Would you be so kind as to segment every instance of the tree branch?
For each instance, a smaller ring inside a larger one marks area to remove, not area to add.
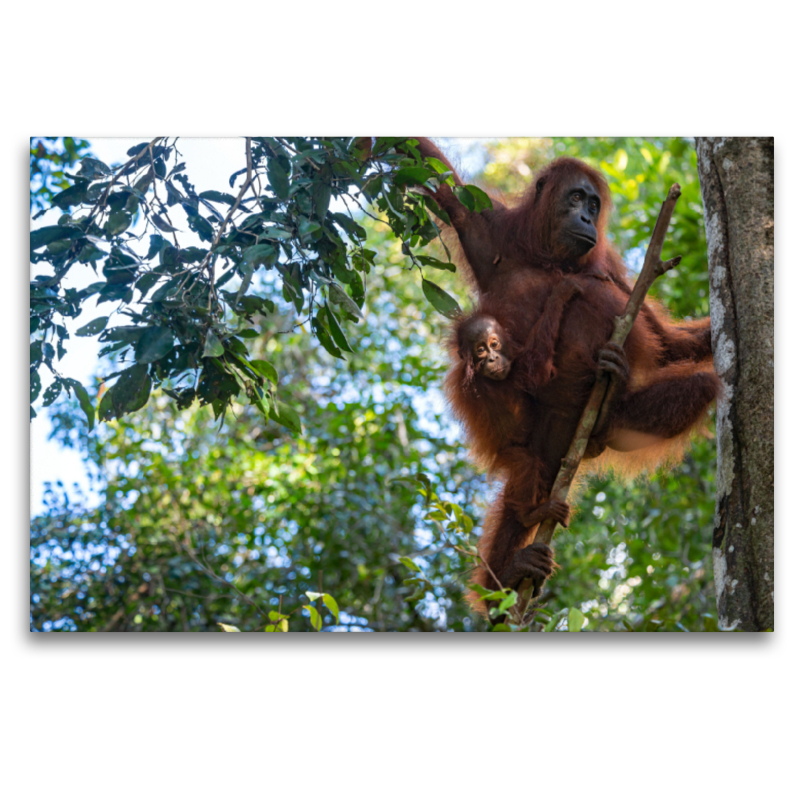
[[[660,211],[645,258],[643,266],[622,316],[615,319],[614,328],[610,343],[623,345],[645,300],[647,293],[657,278],[680,263],[681,255],[664,262],[660,258],[667,230],[677,201],[681,194],[679,184],[673,184]],[[566,502],[571,484],[574,479],[604,401],[610,380],[608,375],[602,375],[596,381],[566,456],[562,460],[561,466],[550,494],[550,499]],[[519,599],[513,611],[520,619],[524,618],[526,609],[533,596],[533,587],[531,579],[525,579],[518,589]],[[549,517],[538,526],[534,541],[549,545],[552,540],[557,521]]]

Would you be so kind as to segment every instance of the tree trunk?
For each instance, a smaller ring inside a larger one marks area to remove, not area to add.
[[[720,627],[733,627],[743,631],[774,629],[774,432],[773,428],[774,400],[773,330],[774,326],[774,142],[772,138],[700,138],[696,140],[708,246],[711,323],[715,370],[723,381],[723,394],[717,405],[717,494],[713,541],[713,564]]]

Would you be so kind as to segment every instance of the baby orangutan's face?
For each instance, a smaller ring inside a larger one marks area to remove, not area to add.
[[[512,364],[509,354],[509,349],[502,329],[492,317],[478,317],[469,323],[462,333],[473,359],[475,371],[482,376],[492,380],[504,380],[507,376]]]

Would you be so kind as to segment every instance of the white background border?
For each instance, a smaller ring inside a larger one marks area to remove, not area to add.
[[[6,19],[3,48],[3,221],[17,223],[5,269],[16,278],[3,320],[7,367],[14,379],[4,395],[5,507],[12,510],[3,545],[3,781],[14,798],[222,797],[253,789],[268,796],[425,797],[547,795],[560,798],[783,797],[797,784],[790,771],[798,749],[797,630],[787,566],[797,562],[796,514],[779,501],[777,518],[777,633],[771,635],[443,636],[43,636],[27,633],[27,301],[28,137],[32,135],[240,135],[244,133],[466,136],[557,135],[772,135],[776,136],[777,252],[777,499],[796,481],[787,456],[797,443],[797,418],[785,411],[796,387],[796,313],[782,313],[798,294],[796,258],[788,255],[798,207],[797,42],[789,4],[621,3],[375,3],[201,3],[69,4],[39,0]]]

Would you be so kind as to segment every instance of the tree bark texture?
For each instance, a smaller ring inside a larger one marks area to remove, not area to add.
[[[774,629],[774,139],[767,137],[746,138],[702,137],[696,140],[699,178],[702,190],[709,259],[711,328],[715,370],[723,381],[723,394],[717,405],[717,496],[712,550],[719,626],[751,631]]]

